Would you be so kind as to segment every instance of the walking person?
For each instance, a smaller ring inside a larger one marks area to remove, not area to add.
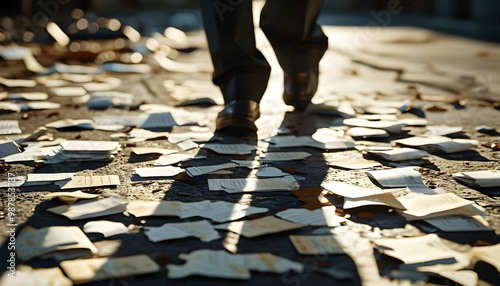
[[[256,47],[251,0],[219,0],[215,1],[201,0],[201,9],[210,52],[214,67],[213,82],[220,87],[225,102],[225,106],[216,119],[216,128],[220,131],[224,130],[228,132],[246,130],[255,132],[257,128],[254,122],[260,117],[259,103],[267,87],[270,74],[270,66],[262,54]],[[267,0],[263,8],[260,17],[260,26],[271,44],[279,62],[284,71],[284,88],[283,99],[286,104],[294,106],[296,110],[304,110],[310,102],[318,87],[319,63],[328,46],[328,39],[316,22],[323,5],[324,0]]]

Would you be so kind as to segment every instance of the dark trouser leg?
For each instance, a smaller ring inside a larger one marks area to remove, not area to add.
[[[316,22],[324,2],[323,0],[313,0],[309,1],[301,0],[268,0],[262,11],[260,25],[273,47],[279,62],[283,69],[286,73],[311,72],[317,70],[319,62],[323,56],[328,46],[328,39]]]
[[[202,12],[204,24],[214,68],[213,82],[220,87],[226,103],[236,99],[248,99],[259,102],[266,89],[270,72],[270,67],[263,55],[256,49],[252,11],[252,5],[251,0],[216,0],[212,1],[206,0],[201,0],[200,4]]]

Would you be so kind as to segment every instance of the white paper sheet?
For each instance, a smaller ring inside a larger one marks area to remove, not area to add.
[[[269,153],[262,154],[260,157],[260,161],[263,162],[272,162],[285,161],[289,161],[302,160],[311,156],[311,153],[305,152],[267,152]]]
[[[330,207],[325,207],[314,210],[302,209],[295,209],[291,208],[277,213],[276,216],[289,221],[305,225],[318,226],[327,226],[332,227],[339,226],[341,222],[345,222],[345,218],[335,215],[335,206],[328,206]]]
[[[150,227],[148,226],[144,227],[145,231],[145,235],[153,242],[176,239],[194,236],[198,238],[204,242],[209,242],[220,238],[219,234],[207,220],[201,220],[193,222],[173,223],[166,223],[159,227]]]
[[[230,193],[250,192],[263,191],[276,191],[295,190],[299,188],[298,182],[291,176],[286,176],[288,177],[276,178],[260,179],[252,178],[230,179],[209,179],[208,181],[209,191],[224,191]]]
[[[238,166],[237,164],[233,163],[226,163],[222,164],[206,166],[202,166],[190,167],[186,169],[186,172],[188,176],[193,177],[208,174],[216,171],[228,169],[232,169]]]
[[[226,229],[233,232],[241,235],[245,237],[250,238],[264,235],[274,233],[282,232],[295,229],[301,228],[306,225],[291,222],[271,216],[268,216],[251,220],[249,220],[232,222],[225,224],[215,226],[216,229]]]
[[[84,226],[84,232],[87,233],[100,233],[104,235],[104,237],[109,237],[115,235],[127,233],[129,232],[129,229],[123,224],[124,223],[101,220],[99,221],[93,221],[87,222]]]
[[[221,201],[212,202],[207,200],[204,201],[188,203],[183,203],[178,213],[181,219],[198,216],[210,219],[217,222],[224,222],[236,220],[253,214],[264,213],[269,210],[266,208],[256,207],[242,204],[238,204]]]
[[[184,171],[182,168],[170,166],[165,166],[161,167],[155,167],[135,168],[134,170],[136,174],[143,178],[160,177],[172,177],[177,175]]]
[[[0,120],[0,135],[15,134],[21,134],[22,132],[20,128],[19,129],[19,124],[17,120]]]
[[[247,144],[223,144],[213,143],[210,143],[202,145],[202,148],[205,148],[210,150],[219,154],[230,155],[244,155],[251,154],[252,150],[256,150],[256,146]]]
[[[305,255],[316,255],[337,254],[341,254],[345,253],[342,247],[334,235],[317,235],[313,236],[297,235],[290,235],[289,237],[295,248],[300,254]]]
[[[79,202],[72,205],[66,205],[55,207],[48,209],[48,211],[68,217],[71,221],[72,220],[97,217],[114,214],[121,213],[126,209],[127,201],[121,198],[113,196],[108,198],[96,200]]]

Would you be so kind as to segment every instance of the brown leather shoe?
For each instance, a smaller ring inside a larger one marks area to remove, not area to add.
[[[284,82],[284,88],[283,99],[286,104],[294,106],[296,110],[303,111],[310,103],[317,90],[318,86],[318,73],[302,72],[298,73],[290,74],[285,73]]]
[[[244,99],[239,100],[234,100],[227,103],[225,107],[218,115],[216,122],[216,129],[219,131],[223,130],[229,132],[239,133],[251,131],[256,132],[257,128],[254,122],[260,117],[260,112],[258,103],[252,100]]]

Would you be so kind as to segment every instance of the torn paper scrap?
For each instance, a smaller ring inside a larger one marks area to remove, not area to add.
[[[457,215],[458,216],[451,216],[441,217],[435,218],[425,219],[426,222],[443,231],[448,232],[457,232],[480,231],[492,231],[492,228],[489,227],[488,223],[485,219],[478,215],[469,217]]]
[[[442,194],[437,194],[429,196],[427,195],[422,195],[408,198],[402,197],[398,198],[398,201],[407,209],[399,213],[408,219],[419,219],[432,218],[450,215],[460,215],[463,207],[467,207],[475,203],[473,202],[459,197],[453,193],[446,193]]]
[[[479,144],[476,140],[462,139],[451,139],[446,137],[440,136],[432,136],[424,137],[420,136],[418,137],[412,137],[403,139],[395,140],[394,143],[400,145],[412,147],[422,149],[431,153],[443,153],[447,154],[461,152],[466,151]]]
[[[0,158],[3,158],[14,154],[18,154],[21,153],[20,148],[20,146],[14,141],[9,141],[1,143],[0,144]]]
[[[93,199],[98,197],[100,195],[96,194],[93,194],[85,193],[79,190],[80,191],[68,192],[56,192],[45,195],[44,198],[49,200],[54,198],[58,198],[62,201],[68,204],[71,204],[75,202],[79,199]]]
[[[342,138],[330,138],[325,142],[321,142],[314,139],[310,136],[297,136],[289,135],[287,136],[276,136],[269,139],[268,142],[274,144],[274,146],[281,148],[294,147],[309,147],[316,148],[324,150],[345,150],[354,148],[355,144],[353,142],[341,139]]]
[[[483,171],[460,172],[452,175],[455,180],[466,185],[474,187],[500,187],[500,171],[496,170],[485,170]]]
[[[70,260],[61,262],[60,266],[66,274],[75,284],[79,284],[94,281],[99,281],[109,279],[117,279],[132,276],[158,272],[160,270],[159,265],[148,256],[143,254],[124,257],[98,258],[75,260]]]
[[[345,218],[335,215],[335,206],[329,206],[327,207],[323,207],[315,210],[301,209],[303,208],[298,209],[292,208],[277,213],[276,216],[283,219],[296,223],[305,225],[318,226],[327,226],[332,227],[339,226],[343,222],[345,222]]]
[[[356,118],[347,118],[349,119],[344,119],[343,123],[348,126],[356,127],[360,127],[376,129],[382,129],[390,133],[400,133],[402,132],[402,128],[406,126],[406,125],[398,122],[390,121],[371,121],[366,119]]]
[[[372,179],[376,181],[380,186],[387,188],[394,188],[412,186],[425,186],[420,173],[416,171],[414,167],[405,167],[401,168],[397,168],[391,169],[370,171],[366,171],[367,176]]]
[[[251,270],[262,272],[284,273],[292,270],[298,272],[302,272],[304,268],[302,264],[268,253],[242,254],[230,254],[221,250],[216,251],[214,250],[203,249],[194,251],[189,254],[182,254],[178,257],[186,261],[185,265],[179,265],[171,264],[167,265],[169,279],[177,279],[186,277],[192,275],[199,275],[209,277],[213,277],[229,279],[251,279]]]
[[[155,166],[166,166],[175,164],[193,159],[195,159],[195,156],[187,154],[166,154],[168,155],[163,155],[158,158],[154,163]]]
[[[48,211],[61,215],[68,217],[71,221],[72,220],[97,217],[120,213],[121,213],[126,209],[127,201],[119,197],[113,196],[108,198],[96,200],[79,202],[71,205],[66,205],[50,208],[49,207]]]
[[[275,167],[265,167],[257,170],[258,171],[254,174],[258,177],[261,178],[277,177],[292,176],[288,173],[284,172],[281,170]]]
[[[22,132],[20,128],[19,127],[19,122],[16,120],[0,120],[0,135],[17,134],[21,134]]]
[[[344,198],[343,209],[350,209],[365,206],[373,206],[378,205],[387,206],[392,208],[405,210],[405,208],[394,196],[393,194],[389,193],[385,193],[377,195],[357,198]]]
[[[97,250],[79,227],[73,226],[51,226],[35,230],[26,230],[21,232],[16,239],[16,253],[19,258],[26,261],[39,256],[55,251],[67,249],[85,248],[90,252],[86,254],[97,253]]]
[[[193,177],[208,174],[216,171],[228,169],[232,169],[238,166],[237,164],[233,163],[226,163],[222,164],[206,166],[202,166],[190,167],[186,169],[186,172],[188,176]]]
[[[360,158],[355,158],[345,157],[341,158],[339,157],[328,161],[328,166],[332,166],[337,167],[344,169],[352,170],[367,169],[377,167],[381,167],[382,165],[378,162],[370,160],[368,160]]]
[[[391,150],[379,150],[381,151],[376,150],[368,151],[367,154],[371,156],[384,159],[390,161],[401,161],[421,159],[430,155],[426,151],[410,148],[404,147],[402,148],[395,148]]]
[[[228,155],[246,155],[251,154],[252,151],[256,150],[256,146],[247,144],[228,144],[208,143],[210,144],[205,144],[201,147],[207,149],[208,149],[219,154]]]
[[[315,236],[307,235],[290,235],[289,237],[292,243],[299,254],[306,255],[315,255],[338,254],[343,254],[345,253],[341,245],[334,235],[313,235]]]
[[[93,176],[92,176],[87,175],[85,176],[74,176],[68,181],[56,181],[55,183],[60,186],[61,189],[68,189],[87,188],[108,187],[112,186],[116,186],[120,184],[120,181],[118,175]]]
[[[210,191],[224,191],[230,193],[252,192],[265,191],[277,191],[296,190],[300,187],[298,183],[293,176],[287,176],[280,178],[271,178],[261,179],[251,178],[229,179],[208,179],[208,185]]]
[[[126,210],[130,213],[137,217],[154,216],[180,216],[179,212],[182,205],[182,203],[177,201],[161,201],[157,202],[153,201],[131,201],[127,206]]]
[[[15,277],[8,275],[12,273],[6,270],[0,280],[0,285],[19,286],[25,286],[27,285],[34,286],[55,285],[60,286],[69,286],[73,285],[72,281],[65,276],[59,267],[34,269],[26,265],[22,265],[17,267],[15,273]]]
[[[179,212],[180,218],[186,218],[198,216],[210,219],[217,222],[224,222],[236,220],[253,214],[264,213],[269,210],[266,208],[258,207],[241,204],[238,204],[221,201],[212,202],[207,200],[187,203],[183,203]]]
[[[154,167],[136,168],[134,169],[135,173],[141,177],[142,178],[163,177],[172,177],[177,175],[184,171],[182,168],[170,166],[162,166],[160,167]]]
[[[348,198],[359,198],[373,196],[406,190],[406,188],[392,188],[388,189],[372,188],[368,188],[341,182],[337,182],[334,181],[330,182],[324,182],[320,185],[324,188],[338,195]]]
[[[39,185],[50,184],[57,181],[68,180],[72,178],[77,173],[31,173],[29,174],[28,174],[26,182],[23,186],[28,186]]]
[[[110,221],[101,220],[99,221],[92,221],[88,222],[84,225],[83,229],[85,233],[100,233],[104,235],[104,237],[108,237],[129,232],[129,230],[123,223]]]
[[[204,242],[208,242],[220,238],[219,234],[207,220],[202,220],[193,222],[173,223],[167,223],[159,227],[152,227],[148,226],[144,227],[145,231],[144,232],[147,237],[153,242],[176,239],[194,236],[198,238]]]
[[[230,231],[241,235],[245,237],[250,238],[264,235],[274,233],[282,232],[295,229],[301,228],[306,225],[291,222],[271,216],[268,216],[251,220],[249,220],[232,222],[225,224],[215,226],[216,229],[226,229]]]
[[[374,242],[382,253],[386,254],[399,260],[406,264],[417,264],[421,266],[437,264],[451,264],[461,260],[465,259],[464,255],[451,249],[451,248],[447,246],[443,239],[439,238],[436,234],[428,234],[423,236],[406,238],[387,238],[374,240]]]
[[[168,155],[170,154],[177,153],[177,150],[171,150],[162,148],[154,147],[135,147],[131,149],[132,152],[137,155],[156,154]]]
[[[311,153],[305,152],[269,152],[264,154],[260,155],[260,161],[263,162],[272,162],[285,161],[289,161],[302,160],[311,156]]]

